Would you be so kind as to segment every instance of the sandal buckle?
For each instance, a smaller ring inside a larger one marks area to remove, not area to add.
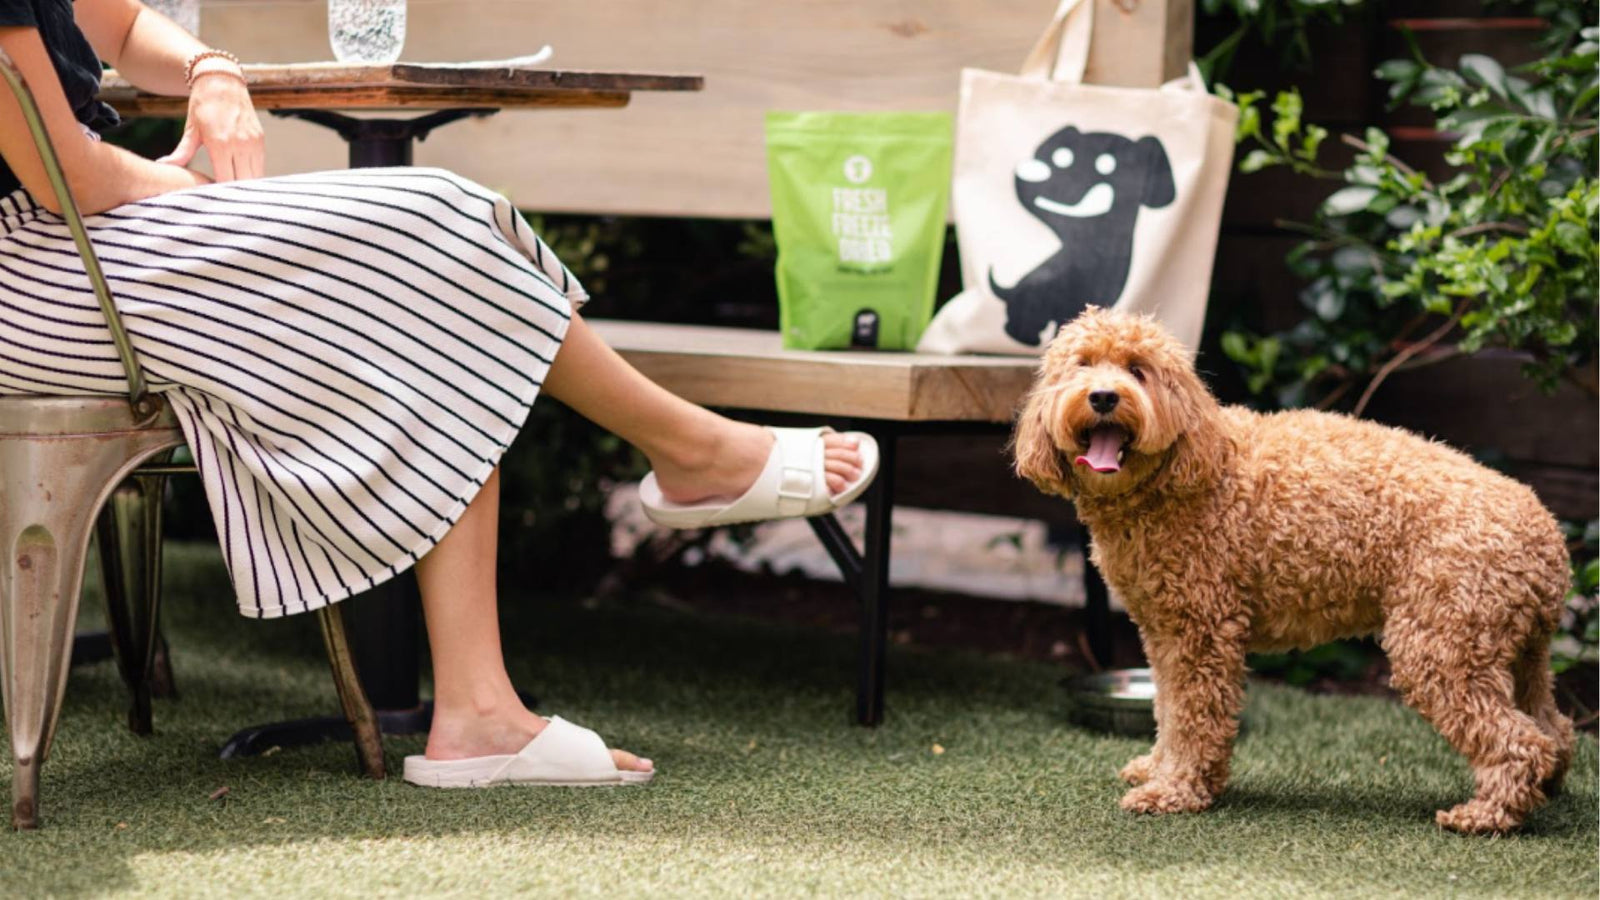
[[[811,499],[814,486],[813,472],[808,468],[784,467],[777,491],[777,495],[783,499],[807,501]]]

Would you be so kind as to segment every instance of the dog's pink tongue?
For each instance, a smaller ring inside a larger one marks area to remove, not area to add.
[[[1090,466],[1095,472],[1108,473],[1120,471],[1120,465],[1117,457],[1122,448],[1124,434],[1121,429],[1113,427],[1102,427],[1096,429],[1091,433],[1087,450],[1075,460],[1076,464]]]

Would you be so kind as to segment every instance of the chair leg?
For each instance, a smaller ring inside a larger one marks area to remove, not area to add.
[[[155,649],[152,657],[150,681],[151,696],[156,699],[175,699],[178,695],[170,658],[170,648],[157,620],[155,627]]]
[[[375,780],[383,780],[386,775],[381,733],[376,715],[362,686],[348,642],[341,608],[336,604],[330,604],[317,611],[339,699],[351,728],[359,761],[365,775]]]
[[[161,524],[164,475],[142,475],[129,479],[113,493],[99,517],[96,528],[111,637],[121,677],[131,692],[128,726],[135,734],[146,735],[152,732],[151,699],[154,694],[154,670],[158,648],[165,649],[158,628],[162,557]],[[170,669],[163,673],[170,694]]]
[[[15,828],[32,829],[39,823],[39,772],[50,748],[66,684],[88,540],[102,502],[117,482],[144,457],[176,442],[176,432],[163,429],[83,435],[24,436],[0,435],[0,681],[13,760],[11,819]]]

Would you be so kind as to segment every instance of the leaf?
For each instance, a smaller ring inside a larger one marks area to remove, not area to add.
[[[1563,321],[1556,323],[1553,327],[1546,330],[1543,341],[1552,346],[1566,346],[1574,342],[1577,338],[1577,326],[1569,321]]]
[[[1414,206],[1408,205],[1400,205],[1389,211],[1385,217],[1385,221],[1388,226],[1398,231],[1405,231],[1422,219],[1422,212]]]
[[[1315,124],[1306,126],[1299,153],[1302,159],[1315,163],[1320,146],[1328,135],[1328,130]]]
[[[1381,158],[1389,152],[1390,140],[1387,134],[1379,128],[1369,126],[1365,131],[1364,136],[1365,141],[1369,146],[1374,157]]]
[[[1530,90],[1522,90],[1517,92],[1517,98],[1528,112],[1535,116],[1546,119],[1555,120],[1559,118],[1552,91],[1547,85],[1539,88]]]
[[[1260,133],[1260,113],[1257,107],[1241,98],[1239,123],[1236,130],[1236,142],[1242,142],[1249,137],[1258,137]]]
[[[1224,353],[1231,359],[1241,364],[1254,365],[1254,355],[1249,350],[1246,338],[1239,332],[1229,331],[1222,334],[1220,342]]]
[[[1238,166],[1240,173],[1250,174],[1275,165],[1279,165],[1283,162],[1278,155],[1261,148],[1257,148],[1248,153]]]
[[[1356,163],[1346,170],[1345,179],[1348,183],[1376,187],[1382,184],[1385,170],[1380,167],[1364,163]]]
[[[1326,321],[1335,321],[1342,315],[1346,307],[1346,297],[1340,292],[1330,290],[1317,295],[1314,310],[1319,317]]]
[[[1568,117],[1574,117],[1591,108],[1600,96],[1600,75],[1595,78],[1591,79],[1587,86],[1573,101],[1568,107]]]
[[[1263,374],[1270,374],[1275,368],[1277,360],[1281,352],[1282,344],[1277,338],[1268,337],[1260,341],[1258,346],[1260,358],[1260,368]]]
[[[1569,221],[1563,221],[1556,224],[1554,230],[1554,237],[1557,244],[1562,250],[1575,255],[1583,255],[1589,240],[1589,233],[1586,228]]]
[[[1369,277],[1373,270],[1373,261],[1372,254],[1364,248],[1353,246],[1343,246],[1334,252],[1329,261],[1334,270],[1342,276],[1361,278]]]
[[[1405,59],[1391,59],[1380,64],[1374,71],[1373,76],[1379,79],[1389,81],[1399,81],[1412,79],[1423,69],[1416,61]]]
[[[1502,99],[1506,99],[1508,95],[1505,70],[1497,61],[1490,57],[1480,54],[1468,54],[1461,57],[1459,67],[1462,73],[1470,83],[1485,87]]]
[[[1379,190],[1365,186],[1351,186],[1340,189],[1330,196],[1324,201],[1321,208],[1323,213],[1330,216],[1344,216],[1363,211],[1379,196]]]
[[[1300,130],[1303,103],[1297,90],[1278,92],[1271,107],[1276,117],[1272,126],[1273,142],[1286,153],[1290,151],[1289,139]]]

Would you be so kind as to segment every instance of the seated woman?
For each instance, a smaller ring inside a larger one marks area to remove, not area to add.
[[[654,468],[641,491],[650,516],[675,528],[823,513],[857,498],[876,472],[877,451],[869,436],[736,423],[683,401],[643,377],[600,341],[576,312],[588,295],[503,197],[447,172],[425,169],[359,170],[263,179],[263,134],[237,64],[133,0],[0,0],[0,45],[32,87],[150,383],[174,407],[201,474],[243,615],[273,617],[312,610],[365,590],[415,564],[433,659],[436,708],[425,755],[406,760],[406,779],[435,787],[505,783],[640,783],[654,773],[650,760],[607,748],[593,732],[524,709],[504,668],[497,625],[495,571],[499,460],[543,391],[641,449]],[[0,394],[117,394],[127,390],[119,359],[16,101],[0,92]],[[190,97],[187,131],[174,154],[152,162],[98,141],[93,130],[117,119],[96,97],[102,58],[147,91]],[[186,167],[202,146],[208,151],[216,181]]]

